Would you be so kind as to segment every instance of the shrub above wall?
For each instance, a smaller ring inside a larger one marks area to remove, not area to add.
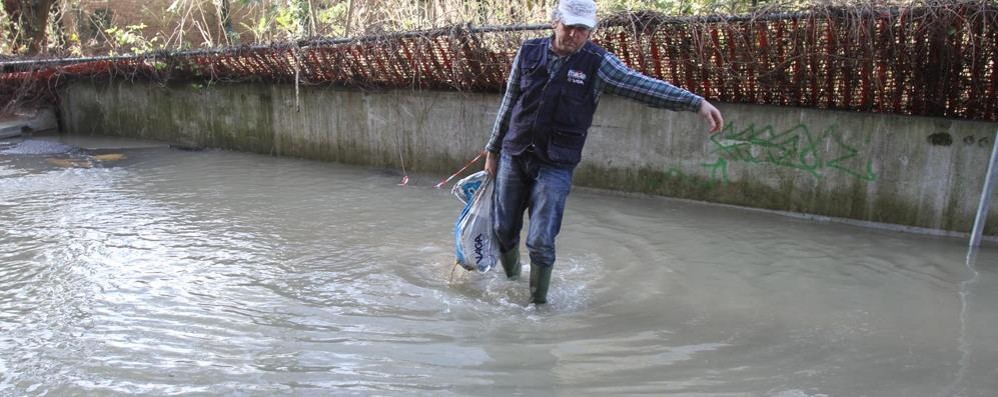
[[[908,8],[823,8],[804,13],[717,17],[670,18],[650,13],[622,14],[607,18],[592,38],[637,70],[668,81],[719,102],[761,104],[981,120],[998,120],[998,5],[972,2]],[[121,78],[160,81],[254,81],[378,88],[436,89],[481,92],[502,92],[510,65],[520,42],[525,38],[549,34],[546,26],[475,27],[463,25],[437,30],[330,40],[311,40],[282,44],[132,56],[12,63],[4,63],[0,81],[0,100],[8,101],[27,96],[21,91],[57,85],[72,79]],[[43,79],[47,84],[28,84]]]

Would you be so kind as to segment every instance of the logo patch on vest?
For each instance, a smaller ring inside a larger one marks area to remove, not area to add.
[[[567,77],[568,81],[577,84],[584,85],[585,83],[586,76],[583,72],[569,69],[567,73]]]

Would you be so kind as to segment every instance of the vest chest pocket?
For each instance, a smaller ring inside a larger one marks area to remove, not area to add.
[[[522,61],[520,72],[520,86],[523,91],[534,85],[543,85],[547,80],[548,74],[546,68],[543,64],[541,59],[533,59],[527,58]]]
[[[532,85],[546,81],[546,72],[542,70],[542,68],[526,66],[521,69],[520,79],[519,80],[521,91],[527,91]]]
[[[559,99],[558,106],[553,118],[556,124],[571,128],[588,128],[592,119],[590,98],[583,90],[565,89]]]

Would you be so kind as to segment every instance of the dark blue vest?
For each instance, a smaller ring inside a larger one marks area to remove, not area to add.
[[[598,69],[607,51],[588,41],[579,51],[569,57],[552,78],[547,67],[549,54],[548,50],[551,38],[541,38],[526,41],[520,50],[519,61],[521,95],[514,106],[509,129],[503,140],[503,150],[515,156],[529,150],[545,161],[558,164],[575,166],[580,161],[582,149],[597,106],[597,99],[594,92]]]

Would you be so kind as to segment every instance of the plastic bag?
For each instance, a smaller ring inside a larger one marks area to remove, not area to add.
[[[456,223],[455,232],[457,263],[467,270],[477,270],[484,273],[496,266],[499,254],[498,245],[494,236],[492,214],[494,184],[493,179],[486,171],[480,171],[461,180],[452,188],[452,193],[456,195],[465,205]]]

